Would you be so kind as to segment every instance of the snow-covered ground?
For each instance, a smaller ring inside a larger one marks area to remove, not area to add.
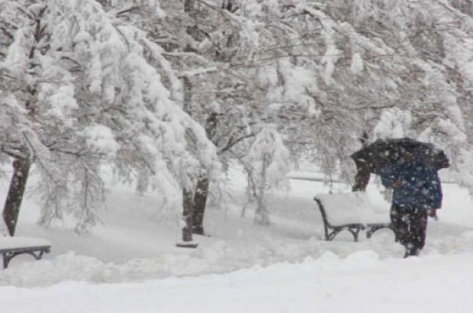
[[[177,223],[175,213],[162,210],[158,195],[137,196],[130,188],[118,185],[111,191],[107,211],[102,214],[102,223],[89,234],[77,235],[71,230],[59,225],[46,229],[35,225],[39,210],[32,196],[25,200],[17,235],[42,237],[52,243],[52,252],[40,261],[33,261],[30,255],[14,258],[7,270],[0,270],[0,312],[170,312],[398,312],[472,312],[473,300],[467,295],[473,287],[473,203],[465,190],[454,184],[444,184],[444,206],[439,213],[439,221],[430,220],[426,247],[420,258],[402,259],[403,249],[394,242],[390,230],[380,230],[370,239],[355,243],[349,233],[342,233],[332,242],[322,241],[323,228],[320,215],[311,199],[316,193],[348,189],[344,185],[335,183],[330,187],[319,181],[292,179],[292,191],[275,191],[269,204],[272,226],[257,226],[253,222],[250,208],[241,219],[241,211],[245,201],[242,195],[243,179],[236,174],[226,189],[226,202],[209,207],[206,218],[206,229],[211,237],[195,237],[199,244],[197,249],[175,248]],[[368,193],[373,204],[388,212],[389,204],[383,198],[376,184],[372,180]],[[311,177],[307,173],[293,176]]]
[[[385,313],[416,312],[443,313],[447,312],[470,313],[473,307],[470,295],[473,285],[472,254],[433,256],[404,260],[392,259],[381,261],[374,251],[360,251],[342,259],[330,252],[318,259],[309,258],[297,264],[281,263],[264,268],[257,267],[221,275],[207,275],[196,277],[170,278],[139,283],[105,284],[95,284],[75,282],[64,282],[50,287],[32,288],[1,287],[0,298],[2,312],[15,313],[33,312],[37,313],[122,312],[153,312],[237,313],[246,312],[253,313],[270,312],[274,313],[335,312],[381,312]]]

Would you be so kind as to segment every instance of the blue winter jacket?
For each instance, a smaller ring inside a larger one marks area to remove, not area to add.
[[[409,161],[401,160],[391,166],[386,168],[381,174],[382,184],[387,188],[393,188],[393,204],[404,208],[410,210],[418,208],[431,209],[440,209],[442,202],[442,193],[441,184],[436,170],[415,158]],[[397,179],[401,183],[399,187],[392,186]]]

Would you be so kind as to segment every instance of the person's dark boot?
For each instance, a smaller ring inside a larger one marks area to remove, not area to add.
[[[203,227],[197,226],[193,226],[192,229],[192,233],[196,235],[203,235],[201,236],[205,235]]]
[[[210,235],[205,232],[203,227],[195,227],[195,225],[192,229],[193,236],[194,235],[198,235],[207,237],[211,237]]]
[[[406,251],[404,257],[405,258],[413,256],[419,256],[420,254],[421,249],[418,248],[414,246],[409,245],[406,247]]]

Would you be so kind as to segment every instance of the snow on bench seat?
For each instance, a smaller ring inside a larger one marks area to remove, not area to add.
[[[21,249],[29,247],[32,247],[51,246],[50,242],[44,239],[31,237],[0,237],[0,251],[7,250],[12,250]]]
[[[378,230],[384,228],[391,228],[390,219],[389,214],[380,212],[374,208],[365,192],[353,192],[349,193],[318,194],[314,199],[317,203],[322,215],[324,226],[326,240],[333,240],[337,234],[343,230],[348,230],[353,234],[355,241],[358,241],[358,235],[361,230],[367,230],[367,237],[370,238],[373,233]]]
[[[0,254],[3,259],[3,269],[7,268],[10,261],[16,256],[23,254],[28,254],[33,256],[37,260],[41,259],[44,253],[49,253],[51,248],[50,242],[46,240],[41,238],[31,237],[24,237],[18,236],[10,237],[6,226],[3,218],[0,215]]]

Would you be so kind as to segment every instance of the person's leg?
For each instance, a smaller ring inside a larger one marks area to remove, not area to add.
[[[410,241],[409,230],[409,221],[408,214],[401,208],[395,205],[393,205],[390,212],[391,222],[392,227],[400,244],[401,244],[407,248]]]
[[[404,257],[413,256],[418,256],[425,244],[427,221],[427,212],[423,209],[406,209],[393,205],[391,209],[391,221],[393,229],[399,241],[406,249]]]
[[[410,255],[419,255],[420,251],[424,248],[425,244],[427,225],[427,211],[424,209],[415,209],[410,216],[410,241],[412,244],[412,250]]]

